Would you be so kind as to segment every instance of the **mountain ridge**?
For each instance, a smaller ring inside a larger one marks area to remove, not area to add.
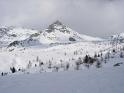
[[[20,28],[12,27],[4,28],[5,32],[0,38],[0,42],[4,43],[3,44],[3,46],[18,46],[18,45],[23,46],[31,46],[42,45],[59,44],[66,44],[78,42],[85,41],[100,41],[104,40],[102,38],[94,37],[82,34],[80,34],[77,32],[68,27],[58,20],[54,22],[45,29],[41,31],[29,29],[24,28]],[[2,42],[3,40],[4,42]],[[2,33],[2,30],[1,31]],[[5,42],[5,45],[4,44]]]
[[[83,41],[100,41],[103,39],[98,38],[85,35],[80,34],[77,32],[68,27],[61,22],[57,20],[58,21],[53,22],[52,24],[48,26],[48,28],[43,30],[42,32],[36,33],[34,34],[36,35],[32,35],[28,38],[23,41],[25,42],[21,41],[24,43],[29,42],[31,43],[34,42],[36,46],[36,43],[33,41],[39,42],[39,45],[44,44],[48,44],[46,45],[53,44],[63,44],[68,43],[66,44],[71,43]],[[30,44],[29,45],[30,47]]]

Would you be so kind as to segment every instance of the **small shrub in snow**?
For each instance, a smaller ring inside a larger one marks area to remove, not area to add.
[[[54,66],[54,71],[57,72],[59,71],[59,67],[58,66]]]
[[[5,76],[9,73],[6,72],[3,72],[2,71],[1,76]]]
[[[38,62],[39,61],[39,57],[37,55],[36,61]]]
[[[32,64],[30,60],[28,64],[27,63],[27,67],[29,70],[32,66]]]
[[[66,65],[66,71],[69,69],[70,65],[68,62]]]
[[[76,51],[74,51],[74,55],[77,55],[79,53]]]
[[[37,67],[37,64],[35,64],[35,67]]]
[[[109,59],[110,57],[110,52],[107,52],[105,56],[105,59]]]
[[[100,54],[98,54],[98,57],[100,57]]]
[[[96,68],[101,68],[102,66],[101,62],[97,61],[96,64]]]
[[[40,67],[45,64],[43,62],[39,62],[39,67]]]
[[[1,74],[3,77],[3,72]]]
[[[13,73],[17,72],[16,71],[15,67],[10,67],[11,72]]]
[[[83,64],[83,61],[81,57],[79,57],[77,61],[79,64]]]
[[[74,69],[79,70],[80,68],[80,63],[78,62],[74,63],[76,64],[76,68]]]
[[[67,54],[65,51],[64,55],[66,56]]]
[[[83,62],[81,58],[79,57],[77,61],[75,62],[76,68],[74,69],[79,70],[80,69],[80,65],[84,63]]]
[[[83,63],[88,64],[93,64],[96,60],[96,58],[93,58],[87,55],[84,57]]]
[[[51,69],[52,67],[52,62],[49,60],[48,68]]]
[[[95,52],[94,58],[97,58],[97,54]]]
[[[84,58],[84,63],[88,63],[89,59],[89,56],[87,54]]]
[[[124,52],[124,47],[122,49]]]
[[[124,58],[124,55],[122,51],[120,54],[120,58]]]
[[[114,54],[116,52],[114,48],[113,50]]]

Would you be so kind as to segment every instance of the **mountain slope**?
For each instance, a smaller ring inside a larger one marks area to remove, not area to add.
[[[33,34],[37,33],[39,31],[35,30],[27,29],[23,28],[11,27],[6,27],[4,28],[0,28],[0,41],[1,45],[0,46],[6,46],[15,41],[17,41],[24,40],[28,38]]]
[[[48,28],[44,30],[44,33],[48,38],[49,36],[54,38],[51,39],[57,40],[61,42],[65,41],[69,42],[70,41],[92,41],[97,40],[95,41],[100,40],[102,40],[100,38],[92,37],[86,35],[82,35],[74,31],[60,22],[61,21],[57,21],[55,22],[48,27]],[[74,39],[69,39],[72,38]],[[46,32],[48,33],[45,33]]]
[[[100,51],[107,52],[109,51],[112,46],[108,43],[110,42],[102,43],[84,42],[80,42],[76,43],[64,45],[60,45],[46,48],[37,47],[37,48],[32,47],[32,48],[29,47],[9,49],[9,51],[0,50],[0,72],[10,72],[10,67],[14,67],[13,66],[17,69],[21,68],[26,69],[29,62],[33,63],[32,64],[32,67],[35,67],[35,63],[38,67],[40,62],[43,62],[46,67],[48,67],[49,61],[51,61],[53,65],[61,65],[61,59],[64,65],[67,63],[74,64],[75,64],[75,59],[76,61],[79,57],[83,57],[87,54],[91,55],[89,56],[94,56],[94,54],[100,52]],[[119,48],[121,46],[120,44]]]
[[[86,35],[82,35],[74,31],[60,22],[61,21],[57,21],[53,23],[54,24],[49,25],[49,27],[41,32],[33,33],[35,34],[30,35],[30,37],[25,39],[26,40],[20,40],[16,41],[18,42],[16,45],[27,46],[31,46],[35,45],[33,46],[40,45],[44,45],[59,44],[68,44],[77,42],[86,41],[102,41],[103,39],[95,37],[88,36]],[[15,46],[15,41],[14,43],[14,45],[13,42],[9,45],[12,46],[12,45]]]

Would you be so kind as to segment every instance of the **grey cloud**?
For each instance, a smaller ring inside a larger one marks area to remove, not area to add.
[[[26,27],[31,28],[39,29],[43,29],[56,20],[58,20],[58,19],[73,29],[79,32],[79,33],[91,35],[96,36],[102,36],[109,35],[117,33],[123,32],[124,26],[123,28],[124,22],[124,10],[123,12],[124,6],[124,1],[122,0],[0,0],[0,12],[1,10],[0,17],[0,25],[13,25]]]

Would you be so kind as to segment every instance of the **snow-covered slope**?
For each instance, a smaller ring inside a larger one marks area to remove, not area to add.
[[[80,69],[77,71],[70,71],[60,72],[58,73],[54,71],[53,73],[43,73],[36,67],[29,69],[22,74],[21,72],[14,73],[7,76],[0,76],[0,93],[28,93],[35,93],[33,92],[42,93],[40,92],[47,93],[83,93],[81,92],[90,93],[123,93],[124,91],[124,79],[123,81],[124,73],[123,75],[124,67],[124,47],[121,49],[119,45],[115,51],[116,52],[109,51],[112,50],[116,48],[112,47],[105,47],[107,43],[102,44],[104,45],[99,44],[95,44],[87,42],[84,43],[86,44],[83,43],[67,45],[56,46],[54,47],[42,50],[39,49],[35,50],[20,51],[16,51],[8,54],[7,53],[3,53],[3,55],[0,55],[1,56],[5,59],[4,62],[10,61],[10,57],[11,59],[13,54],[13,60],[13,65],[16,66],[15,64],[19,62],[20,62],[20,66],[21,65],[23,61],[20,61],[30,57],[30,62],[35,61],[33,62],[40,60],[39,61],[43,59],[48,59],[52,56],[53,58],[52,62],[56,62],[53,64],[55,64],[59,63],[59,58],[63,58],[61,62],[69,62],[69,57],[70,59],[70,66],[74,66],[73,61],[75,61],[76,57],[81,57],[87,53],[89,53],[91,56],[93,51],[97,51],[96,52],[100,50],[105,49],[106,55],[106,62],[103,58],[103,62],[100,58],[102,65],[102,67],[98,69],[98,68],[91,67],[88,69]],[[36,59],[34,56],[34,60],[32,60],[34,55],[39,55]],[[76,55],[75,56],[71,53],[75,50]],[[123,57],[119,56],[122,51],[123,53]],[[4,58],[5,54],[8,58],[6,59]],[[66,57],[61,56],[64,54],[65,55]],[[7,56],[8,55],[10,55],[11,53],[11,57]],[[35,72],[34,74],[30,74],[28,73],[32,73]],[[29,56],[24,56],[24,54]],[[74,58],[71,60],[72,56]],[[55,58],[58,59],[58,60],[55,60]],[[66,51],[66,55],[65,54],[65,50]],[[42,59],[40,59],[40,55],[41,57]],[[45,70],[45,72],[47,71],[49,70]],[[24,61],[23,66],[25,63]],[[45,56],[41,56],[43,55],[45,55]],[[43,66],[39,67],[42,68],[42,67]],[[95,48],[93,47],[96,46]],[[110,52],[109,54],[108,51]],[[47,61],[50,62],[52,61]]]
[[[0,74],[1,72],[0,79],[0,93],[28,93],[26,92],[32,93],[36,92],[39,93],[43,92],[44,93],[83,93],[81,92],[90,93],[123,93],[124,85],[123,79],[124,63],[124,43],[122,42],[124,34],[116,35],[111,38],[115,45],[109,40],[105,40],[95,37],[91,37],[86,35],[82,35],[74,31],[60,22],[58,20],[52,24],[46,29],[41,32],[41,31],[13,27],[3,28],[0,29],[0,46],[3,48],[0,48]],[[44,72],[55,72],[53,73],[42,73]],[[74,70],[76,72],[70,72]],[[54,73],[58,71],[60,73]],[[83,71],[76,71],[81,70]]]
[[[112,45],[108,42],[96,42],[98,43],[90,42],[78,42],[80,43],[76,43],[67,45],[60,45],[47,48],[42,48],[38,47],[34,48],[35,47],[31,48],[30,47],[22,48],[13,48],[6,51],[5,49],[1,49],[0,54],[0,72],[11,72],[10,69],[10,67],[15,67],[17,70],[21,68],[22,69],[27,69],[29,62],[31,63],[31,67],[29,68],[32,68],[36,66],[39,66],[42,62],[44,65],[45,72],[47,69],[50,62],[53,66],[59,65],[58,66],[62,65],[60,64],[66,65],[68,63],[75,65],[76,59],[77,61],[79,57],[84,58],[85,55],[87,54],[91,56],[94,56],[95,53],[101,53],[101,52],[105,53],[113,49]],[[118,47],[122,47],[122,45],[118,45]]]
[[[46,36],[44,37],[51,39],[49,40],[54,40],[53,44],[55,42],[61,43],[65,42],[63,43],[67,42],[80,41],[97,41],[102,40],[102,39],[94,37],[91,37],[86,35],[82,35],[76,32],[63,24],[59,21],[57,21],[55,22],[48,27],[48,28],[43,31],[42,35]]]
[[[72,72],[62,72],[56,73],[58,72],[52,73],[31,74],[27,75],[28,74],[22,75],[15,75],[3,77],[0,77],[0,93],[123,93],[124,91],[124,65],[119,66],[121,67],[110,68],[98,69],[89,69],[80,71]]]
[[[6,27],[4,28],[0,28],[0,47],[9,45],[11,43],[15,41],[17,41],[24,40],[28,38],[33,34],[37,33],[39,31],[35,30],[27,29],[23,28],[11,27]]]
[[[18,49],[10,52],[6,51],[1,51],[0,54],[0,67],[4,68],[0,70],[6,71],[10,67],[8,66],[13,66],[17,68],[27,66],[27,62],[33,63],[29,65],[27,70],[19,71],[13,74],[9,74],[8,76],[0,76],[0,93],[28,93],[26,92],[32,93],[36,92],[39,93],[43,92],[44,93],[83,93],[81,92],[90,93],[123,93],[124,85],[124,79],[123,81],[124,73],[123,75],[124,67],[124,45],[122,44],[118,45],[117,47],[113,47],[106,42],[98,43],[86,42],[78,43],[67,45],[60,45],[45,49],[40,49],[36,48],[36,49],[31,48],[24,50],[26,49]],[[96,52],[96,53],[100,51],[103,52],[103,56],[98,58],[100,62],[101,60],[101,64],[99,69],[93,67],[96,65],[94,62],[93,66],[88,69],[84,69],[84,65],[83,63],[79,70],[77,71],[73,71],[73,72],[66,69],[66,72],[62,72],[61,73],[62,69],[59,69],[59,73],[58,74],[56,70],[52,73],[42,73],[45,72],[50,72],[50,66],[58,66],[56,67],[62,66],[59,68],[63,68],[64,64],[68,63],[70,64],[69,69],[75,66],[74,62],[76,62],[78,57],[82,57],[86,54],[93,56],[95,51]],[[35,63],[37,66],[39,62],[43,62],[44,64],[39,67],[35,67]],[[30,73],[35,73],[33,74],[28,74]],[[46,65],[46,68],[43,67]]]
[[[58,21],[57,21],[52,24],[46,29],[41,32],[36,30],[32,30],[20,28],[10,28],[2,30],[0,31],[5,32],[3,36],[2,35],[0,39],[2,42],[4,41],[10,42],[12,42],[9,44],[9,48],[0,48],[0,72],[10,72],[10,67],[14,67],[17,69],[27,69],[27,66],[30,61],[32,64],[31,68],[32,67],[38,66],[40,63],[44,63],[47,68],[49,63],[51,61],[53,62],[51,63],[56,65],[56,64],[60,65],[62,61],[64,65],[68,63],[76,64],[75,63],[75,62],[79,57],[83,57],[82,58],[87,54],[91,55],[89,56],[94,56],[94,54],[103,51],[101,52],[106,52],[110,51],[108,50],[114,47],[113,46],[109,41],[93,42],[90,41],[98,41],[102,39],[98,39],[88,36],[82,35],[72,30]],[[52,44],[57,44],[57,46],[48,46]],[[16,46],[22,46],[20,47],[14,47]],[[121,46],[122,47],[121,43],[119,46],[120,47]],[[36,46],[34,47],[29,47],[31,46]],[[71,36],[71,40],[70,38]]]

